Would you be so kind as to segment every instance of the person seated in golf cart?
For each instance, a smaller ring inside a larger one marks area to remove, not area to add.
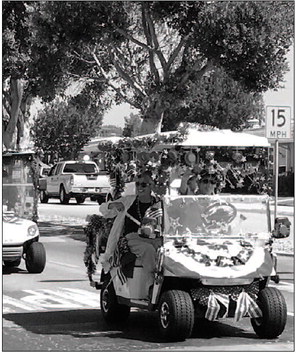
[[[111,218],[116,217],[110,232],[108,239],[105,253],[101,257],[101,262],[106,274],[113,265],[119,262],[114,255],[116,248],[119,250],[119,261],[125,261],[124,256],[131,253],[141,260],[143,268],[148,272],[149,276],[146,285],[148,294],[149,288],[153,283],[156,260],[157,250],[162,244],[161,232],[162,218],[162,208],[161,201],[156,198],[153,194],[154,183],[151,174],[147,171],[136,177],[135,181],[136,189],[136,194],[123,196],[115,201],[110,201],[100,206],[100,211],[105,218]]]
[[[198,173],[198,168],[189,169],[183,174],[179,191],[181,195],[213,195],[218,193],[219,187],[221,182],[223,178],[221,172],[217,169],[213,168],[213,164],[209,164],[204,166],[202,170]]]

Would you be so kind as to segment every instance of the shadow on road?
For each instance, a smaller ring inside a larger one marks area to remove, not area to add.
[[[49,237],[64,235],[66,235],[75,240],[84,241],[85,243],[86,239],[84,232],[83,226],[79,225],[68,225],[55,223],[47,222],[38,222],[38,225],[40,233],[41,238],[40,240],[42,243],[42,238]]]
[[[116,326],[110,328],[103,320],[100,310],[88,309],[83,310],[56,311],[46,312],[22,313],[10,313],[2,315],[4,319],[12,322],[17,325],[22,327],[27,331],[37,334],[48,335],[69,335],[78,338],[96,337],[117,338],[125,340],[129,340],[154,343],[165,343],[160,339],[157,324],[157,313],[137,312],[133,312],[124,327]],[[191,338],[195,339],[197,338],[206,340],[219,337],[230,337],[250,339],[251,343],[256,336],[254,333],[246,331],[244,329],[229,325],[225,323],[212,322],[203,322],[203,324],[195,327]]]

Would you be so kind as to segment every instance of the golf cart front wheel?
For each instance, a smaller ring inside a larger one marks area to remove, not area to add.
[[[40,273],[44,270],[46,262],[46,256],[45,249],[42,243],[37,242],[33,242],[29,247],[26,252],[25,262],[26,266],[26,270],[27,269],[29,273]]]
[[[194,323],[194,308],[193,303],[191,297],[187,292],[179,290],[168,290],[161,295],[159,306],[158,317],[158,321],[160,332],[164,339],[171,341],[181,341],[186,339],[191,335]]]
[[[268,338],[270,339],[278,337],[283,331],[285,327],[287,319],[287,308],[285,300],[281,292],[276,288],[271,287],[267,287],[262,290],[259,293],[257,302],[262,312],[263,316],[259,318],[255,318],[251,319],[251,323],[256,334],[261,338]]]
[[[112,281],[110,284],[110,279],[106,279],[103,284],[101,291],[100,302],[101,310],[103,317],[107,323],[111,325],[124,323],[127,320],[130,313],[130,307],[126,305],[119,304],[117,300],[115,291]]]

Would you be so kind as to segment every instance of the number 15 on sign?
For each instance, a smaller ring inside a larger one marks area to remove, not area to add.
[[[270,139],[286,139],[291,138],[291,107],[287,106],[266,106],[266,137]]]

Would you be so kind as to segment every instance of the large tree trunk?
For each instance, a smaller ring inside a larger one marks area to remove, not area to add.
[[[11,78],[10,82],[11,104],[11,108],[9,114],[9,121],[6,128],[3,132],[3,143],[6,149],[15,149],[16,147],[14,138],[14,134],[15,134],[19,116],[20,108],[21,103],[23,95],[23,84],[21,79]]]
[[[146,111],[141,125],[140,132],[141,135],[148,134],[156,133],[160,133],[165,109],[164,103],[163,105],[160,100],[156,102],[153,102]]]

